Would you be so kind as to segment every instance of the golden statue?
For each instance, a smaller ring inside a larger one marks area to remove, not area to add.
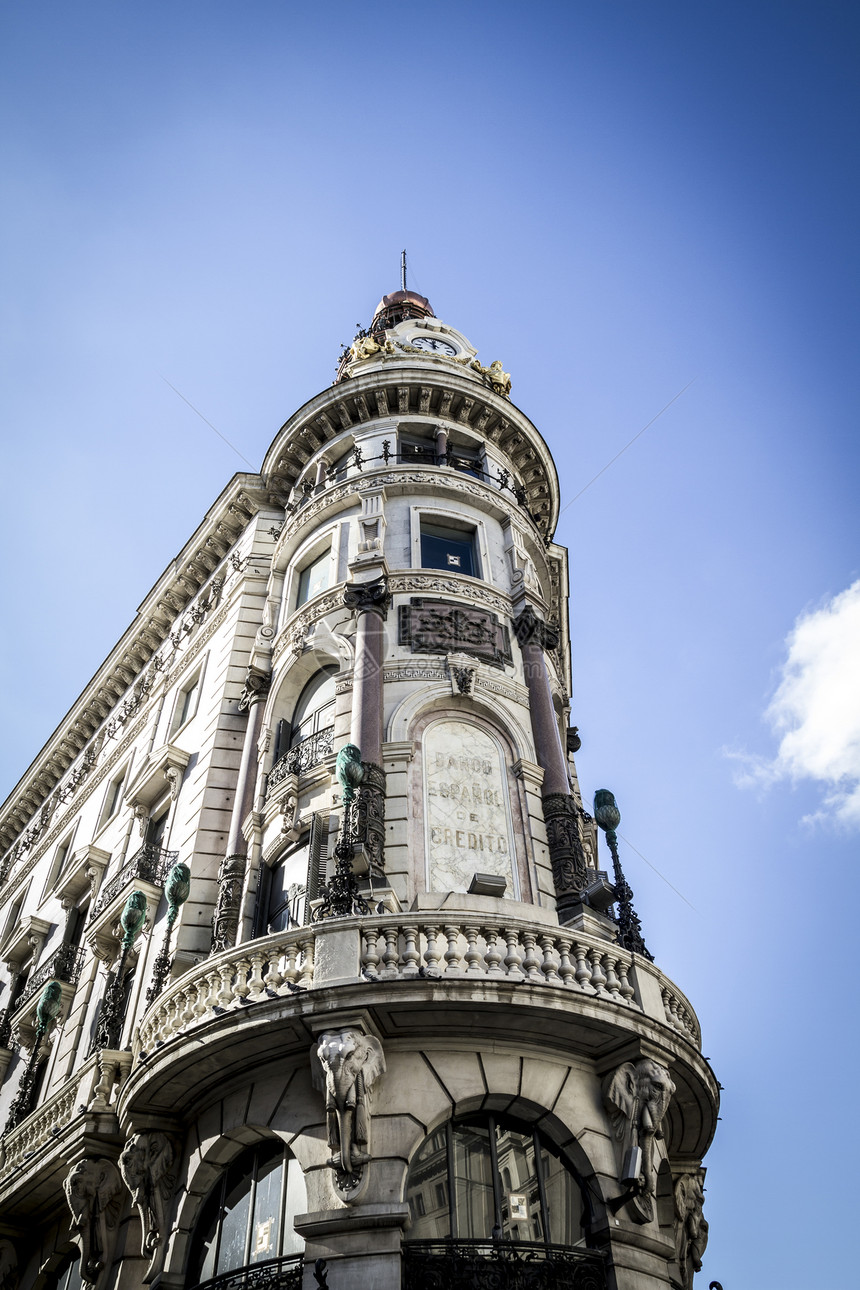
[[[381,351],[381,347],[378,343],[371,335],[356,338],[351,347],[353,361],[369,358]]]
[[[490,385],[497,393],[505,397],[510,396],[511,380],[510,374],[504,371],[500,360],[494,360],[488,368],[482,366],[476,359],[471,362],[471,367],[482,375],[486,383]]]

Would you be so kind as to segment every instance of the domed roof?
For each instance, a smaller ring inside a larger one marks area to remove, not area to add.
[[[400,290],[384,296],[376,308],[370,330],[374,332],[379,332],[409,318],[436,317],[427,297],[409,290]]]

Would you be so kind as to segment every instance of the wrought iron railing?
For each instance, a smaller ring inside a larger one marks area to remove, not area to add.
[[[535,1242],[459,1240],[409,1241],[403,1244],[403,1290],[606,1290],[607,1282],[604,1257],[601,1252]]]
[[[268,1261],[244,1267],[198,1284],[193,1290],[301,1290],[303,1273],[303,1255],[297,1255]]]
[[[54,980],[75,985],[79,977],[85,949],[64,943],[38,968],[28,980],[23,990],[9,1010],[15,1014],[40,991],[50,981]]]
[[[280,757],[269,774],[267,791],[271,791],[289,775],[301,775],[320,763],[334,751],[334,726],[332,725],[318,731],[302,740]]]
[[[178,858],[178,851],[172,851],[147,843],[129,860],[123,866],[119,873],[103,887],[93,908],[90,918],[90,923],[99,916],[126,884],[136,879],[141,879],[162,886],[168,872]]]
[[[11,1033],[12,1028],[11,1017],[11,1008],[7,1007],[0,1011],[0,1048],[10,1049]]]

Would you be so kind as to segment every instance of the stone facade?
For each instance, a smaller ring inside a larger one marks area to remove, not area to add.
[[[582,806],[572,754],[566,551],[552,540],[560,502],[557,475],[543,438],[509,397],[510,379],[411,293],[394,293],[343,360],[337,382],[297,411],[277,434],[259,473],[236,476],[140,609],[139,615],[2,809],[0,876],[0,1127],[0,1220],[6,1286],[60,1290],[243,1285],[243,1269],[257,1268],[255,1286],[387,1290],[512,1284],[527,1264],[535,1285],[689,1290],[706,1242],[701,1163],[716,1126],[719,1085],[702,1055],[698,1023],[689,1002],[653,961],[619,942],[613,886],[597,865],[597,826]]]

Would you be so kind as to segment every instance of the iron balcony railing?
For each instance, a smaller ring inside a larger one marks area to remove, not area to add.
[[[75,985],[79,977],[83,959],[84,950],[73,945],[64,943],[39,967],[29,979],[21,993],[10,1008],[10,1018],[26,1004],[50,981],[54,980]]]
[[[152,844],[146,844],[130,859],[124,865],[117,875],[106,884],[101,891],[90,916],[90,922],[94,921],[104,910],[127,883],[139,879],[162,886],[169,870],[178,858],[178,851],[170,851]]]
[[[229,1272],[197,1285],[191,1290],[301,1290],[303,1274],[303,1255],[297,1255],[267,1261]]]
[[[604,1257],[601,1252],[535,1242],[463,1240],[409,1241],[403,1244],[403,1290],[606,1290],[607,1282]]]
[[[332,725],[318,731],[302,740],[280,757],[269,773],[267,791],[268,793],[290,775],[301,775],[322,762],[334,752],[334,726]]]

